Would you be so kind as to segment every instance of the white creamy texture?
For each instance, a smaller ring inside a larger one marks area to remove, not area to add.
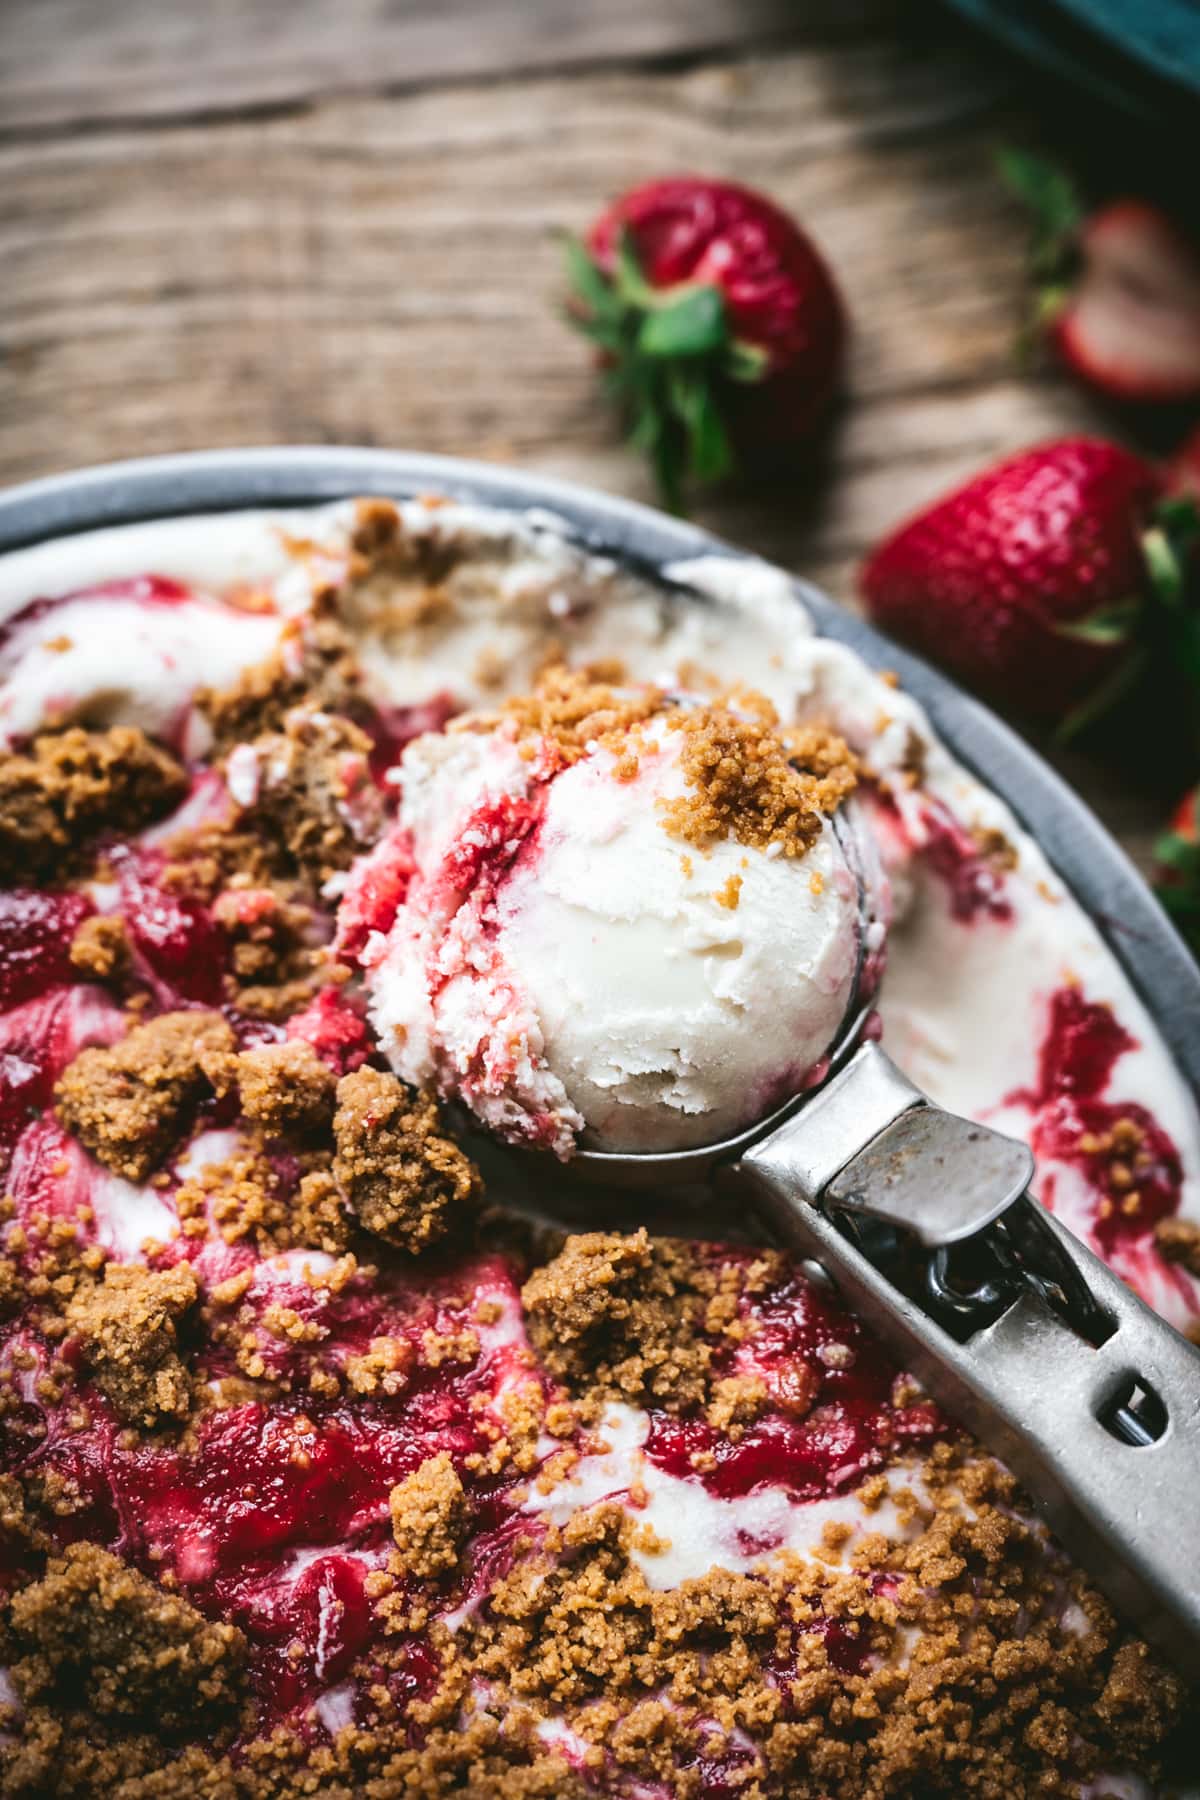
[[[465,894],[447,884],[441,858],[461,846],[467,850],[487,840],[471,823],[471,814],[501,801],[523,798],[531,772],[512,741],[494,744],[490,738],[466,733],[418,738],[404,755],[407,783],[402,822],[411,834],[416,871],[407,899],[386,939],[374,935],[365,952],[372,1024],[393,1067],[409,1083],[459,1095],[488,1129],[514,1141],[533,1138],[533,1120],[545,1121],[539,1142],[565,1156],[582,1126],[560,1080],[546,1061],[540,1022],[485,930],[483,897],[474,883]],[[389,854],[387,842],[376,855]]]
[[[573,766],[552,782],[535,860],[520,864],[501,892],[498,909],[500,951],[540,1020],[546,1060],[587,1125],[583,1141],[608,1150],[668,1150],[718,1140],[757,1118],[798,1086],[830,1049],[853,992],[859,945],[859,893],[830,824],[803,858],[775,857],[727,837],[702,854],[667,833],[657,806],[688,791],[677,761],[681,735],[662,728],[648,734],[660,746],[630,783],[614,779],[612,754],[604,751]],[[722,902],[726,883],[741,883],[734,906]]]
[[[582,1509],[638,1489],[637,1519],[658,1541],[656,1548],[633,1547],[632,1558],[652,1588],[670,1590],[717,1567],[744,1573],[787,1552],[810,1558],[819,1553],[828,1523],[850,1530],[843,1551],[848,1560],[859,1536],[882,1531],[896,1542],[917,1536],[922,1527],[918,1514],[910,1513],[905,1524],[890,1494],[870,1513],[852,1493],[821,1500],[800,1501],[784,1487],[766,1484],[735,1500],[710,1494],[701,1481],[681,1478],[661,1469],[643,1453],[649,1422],[646,1414],[623,1403],[609,1405],[595,1432],[604,1448],[584,1456],[570,1474],[545,1494],[535,1489],[525,1509],[561,1526]],[[926,1497],[912,1469],[889,1471],[890,1493],[907,1488],[920,1500]]]
[[[400,823],[410,833],[417,872],[388,941],[369,950],[372,1019],[394,1065],[405,1078],[462,1098],[492,1130],[537,1143],[539,1115],[554,1114],[560,1154],[582,1130],[581,1142],[609,1150],[673,1149],[717,1140],[754,1121],[799,1088],[830,1050],[851,1003],[860,953],[860,893],[831,824],[799,859],[724,839],[702,852],[666,831],[660,805],[689,793],[680,762],[684,739],[661,718],[647,724],[636,777],[618,779],[614,753],[600,748],[549,780],[536,840],[488,896],[475,883],[447,904],[442,858],[487,839],[474,820],[500,798],[524,800],[537,791],[536,767],[520,755],[509,729],[436,735],[416,740],[402,759]]]
[[[197,686],[228,684],[245,666],[264,658],[279,640],[282,622],[277,615],[238,611],[202,598],[146,604],[134,596],[71,598],[14,627],[0,650],[0,743],[33,734],[46,721],[76,721],[96,726],[136,724],[151,734],[172,739],[182,724]]]
[[[912,737],[925,756],[924,791],[945,803],[964,825],[1000,829],[1017,852],[1017,866],[1005,879],[1013,923],[963,925],[949,917],[943,882],[918,859],[892,871],[898,901],[881,1004],[887,1047],[936,1100],[1028,1131],[1026,1110],[1005,1106],[1005,1096],[1027,1081],[1053,992],[1065,978],[1077,979],[1090,1000],[1107,1000],[1141,1047],[1119,1060],[1107,1098],[1145,1104],[1178,1145],[1185,1173],[1181,1214],[1200,1219],[1200,1128],[1193,1099],[1114,956],[1004,803],[965,771],[934,738],[920,706],[867,670],[853,651],[815,636],[787,578],[754,560],[707,557],[672,568],[670,578],[701,595],[700,603],[665,593],[566,542],[553,519],[524,517],[468,505],[401,504],[405,534],[463,553],[442,584],[452,606],[438,617],[398,623],[393,588],[371,584],[358,595],[353,620],[378,700],[411,707],[447,693],[466,706],[526,688],[552,636],[574,660],[618,654],[636,679],[677,680],[691,663],[752,684],[770,695],[786,717],[829,715],[877,768],[902,765]],[[300,607],[310,578],[335,570],[345,553],[353,506],[339,505],[277,514],[253,513],[164,521],[91,533],[0,558],[0,617],[40,595],[152,570],[218,592],[227,585],[269,585],[283,611]],[[1126,1272],[1169,1316],[1181,1321],[1200,1307],[1200,1284],[1148,1258]]]

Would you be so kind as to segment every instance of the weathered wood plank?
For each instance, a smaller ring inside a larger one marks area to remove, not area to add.
[[[561,284],[555,230],[581,227],[605,195],[659,168],[699,167],[765,186],[808,223],[828,252],[852,303],[856,329],[849,398],[826,450],[808,473],[770,494],[730,492],[705,503],[702,522],[806,574],[852,602],[854,568],[864,549],[903,513],[1003,450],[1099,420],[1075,389],[1018,371],[1012,344],[1022,305],[1021,223],[1000,194],[991,170],[991,146],[1008,125],[986,72],[970,59],[884,34],[676,71],[598,72],[376,97],[337,95],[292,116],[114,127],[0,146],[0,479],[11,480],[114,457],[223,444],[317,441],[384,443],[501,458],[649,499],[647,480],[598,400],[584,349],[555,313]],[[1168,799],[1075,756],[1066,769],[1145,863],[1154,815]]]
[[[160,0],[123,0],[119,6],[88,0],[6,0],[0,46],[0,122],[7,131],[99,120],[163,119],[292,104],[335,93],[413,87],[434,82],[702,54],[788,35],[846,38],[896,12],[900,0],[646,0],[438,0],[335,0],[209,0],[201,5],[162,4]]]
[[[138,133],[118,131],[0,149],[1,259],[0,473],[7,477],[104,456],[183,445],[307,438],[409,443],[576,462],[613,444],[612,422],[596,401],[584,351],[555,313],[561,280],[555,229],[581,226],[607,194],[657,168],[712,168],[767,186],[811,225],[840,273],[857,319],[850,434],[857,456],[882,467],[893,453],[874,433],[863,404],[904,393],[944,397],[929,423],[928,453],[952,457],[959,419],[981,454],[1004,432],[1001,416],[981,426],[979,387],[1009,375],[1019,287],[1018,224],[998,199],[988,156],[992,125],[963,65],[890,48],[801,53],[671,77],[644,74],[510,84],[481,95],[470,88],[380,100],[336,99],[303,116]],[[910,471],[925,444],[920,417],[888,414]],[[621,460],[613,466],[632,484],[638,471]],[[960,410],[954,392],[976,395]]]

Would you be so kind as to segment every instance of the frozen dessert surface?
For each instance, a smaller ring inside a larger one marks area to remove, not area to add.
[[[787,732],[761,695],[712,700],[649,689],[621,690],[558,670],[497,715],[467,715],[448,730],[410,743],[396,772],[401,797],[396,828],[362,873],[369,887],[389,862],[404,885],[403,901],[372,924],[353,878],[344,908],[360,941],[374,1025],[393,1065],[407,1081],[464,1101],[485,1126],[511,1141],[569,1155],[577,1143],[610,1150],[669,1150],[719,1139],[761,1117],[819,1073],[857,992],[869,907],[877,913],[883,896],[865,897],[845,845],[856,764],[841,739],[810,727]]]
[[[719,560],[673,572],[700,604],[574,549],[555,527],[437,503],[371,502],[285,517],[229,516],[77,538],[0,561],[0,717],[12,730],[0,762],[0,1563],[0,1791],[19,1800],[350,1800],[574,1800],[1078,1799],[1148,1799],[1186,1770],[1191,1701],[1060,1554],[1001,1467],[935,1409],[854,1317],[788,1257],[752,1245],[684,1242],[647,1229],[552,1231],[511,1167],[476,1166],[438,1087],[552,1143],[602,1116],[666,1133],[751,1102],[753,1077],[801,1079],[861,958],[890,1050],[944,1101],[1032,1138],[1043,1196],[1181,1325],[1200,1314],[1195,1108],[1121,969],[1003,804],[952,763],[910,698],[807,630],[784,583],[763,566]],[[784,1021],[779,961],[797,973],[795,1017]]]

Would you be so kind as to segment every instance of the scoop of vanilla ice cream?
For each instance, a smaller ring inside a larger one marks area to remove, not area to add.
[[[687,793],[679,734],[661,716],[648,723],[632,779],[614,751],[596,746],[569,767],[553,767],[503,727],[432,735],[410,744],[401,763],[402,802],[393,852],[411,861],[407,895],[389,929],[369,938],[363,956],[379,1040],[401,1077],[461,1099],[498,1136],[568,1154],[577,1145],[619,1151],[669,1150],[715,1141],[753,1122],[812,1078],[835,1040],[852,999],[864,946],[860,886],[830,820],[801,857],[723,837],[698,849],[665,830],[662,805]]]

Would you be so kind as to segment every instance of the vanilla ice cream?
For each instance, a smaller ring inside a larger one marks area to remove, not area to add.
[[[814,782],[802,777],[770,828],[750,816],[756,801],[741,791],[731,799],[729,830],[689,831],[688,809],[702,803],[688,755],[714,715],[702,702],[672,703],[632,728],[580,746],[569,761],[551,736],[523,734],[512,714],[489,727],[421,736],[402,757],[399,827],[370,870],[369,883],[389,857],[408,864],[407,892],[389,927],[364,941],[372,1018],[386,1053],[404,1079],[458,1098],[500,1137],[569,1154],[576,1145],[623,1151],[669,1150],[717,1140],[758,1119],[818,1076],[858,991],[860,967],[883,937],[878,922],[866,933],[861,857],[847,858],[854,811],[835,812],[850,774],[809,818],[804,840],[788,840],[787,805],[795,809]],[[770,727],[767,744],[786,769],[783,739]],[[346,897],[345,916],[358,916],[357,885]],[[741,724],[755,751],[759,724]],[[871,907],[879,906],[879,878],[871,876]]]

